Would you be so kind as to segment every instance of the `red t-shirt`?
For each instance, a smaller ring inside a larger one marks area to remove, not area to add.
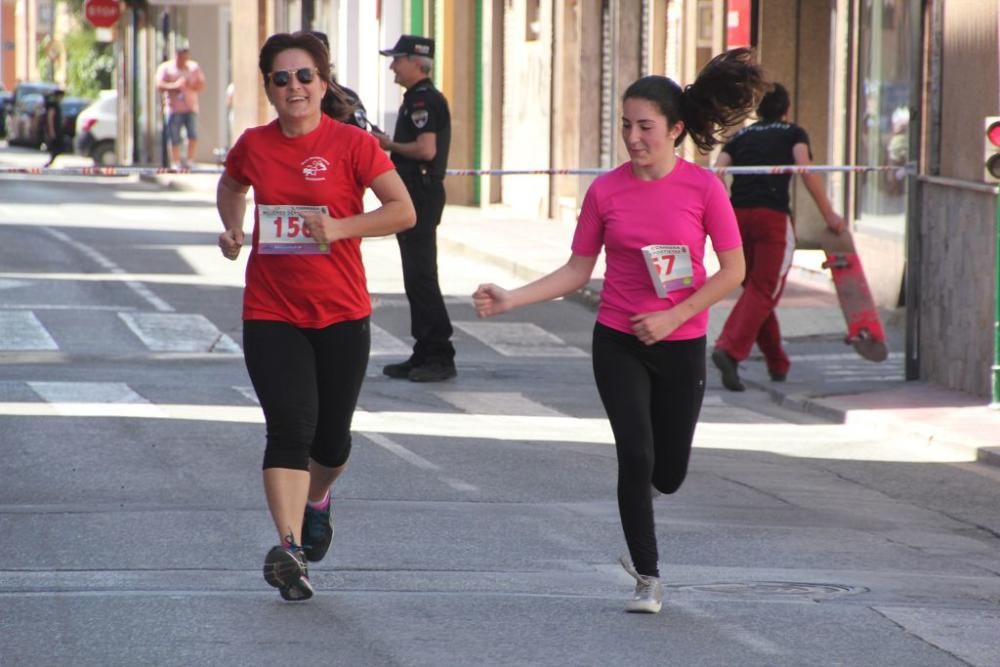
[[[326,205],[331,217],[339,218],[363,213],[362,196],[375,178],[394,168],[375,138],[361,129],[335,121],[324,115],[319,126],[307,135],[286,138],[277,121],[245,131],[227,155],[225,169],[228,175],[239,183],[253,187],[255,205]],[[246,273],[243,315],[244,320],[277,320],[308,328],[322,328],[338,322],[360,319],[371,314],[371,306],[360,249],[360,238],[345,239],[332,244],[330,253],[317,255],[292,255],[260,254],[259,249],[259,211],[255,206],[253,242]]]

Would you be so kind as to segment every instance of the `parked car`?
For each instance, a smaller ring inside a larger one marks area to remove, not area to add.
[[[5,118],[7,138],[10,145],[30,145],[38,146],[37,135],[32,136],[30,132],[32,116],[39,106],[44,106],[44,96],[50,93],[58,88],[57,84],[50,82],[21,82],[15,87],[12,99]]]
[[[38,93],[22,93],[16,99],[8,115],[7,124],[7,136],[9,145],[30,146],[38,139],[32,136],[32,119],[44,106],[44,97]],[[36,143],[33,147],[38,147]]]
[[[78,114],[76,121],[76,131],[75,146],[77,154],[91,157],[97,166],[107,166],[115,164],[117,160],[115,142],[117,135],[117,125],[118,121],[117,108],[118,97],[116,90],[101,91],[98,99]]]
[[[13,91],[8,91],[0,87],[0,138],[6,137],[6,122],[7,114],[13,98]]]
[[[78,97],[64,97],[60,104],[62,112],[62,126],[61,131],[67,151],[72,151],[76,129],[76,120],[79,113],[85,108],[91,104],[92,100]],[[40,107],[35,108],[31,119],[28,134],[31,140],[29,145],[39,147],[47,143],[46,139],[47,129],[46,109],[44,104]]]

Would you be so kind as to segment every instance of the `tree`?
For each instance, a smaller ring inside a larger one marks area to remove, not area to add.
[[[100,90],[113,88],[115,65],[113,50],[110,44],[97,42],[93,28],[88,25],[79,27],[66,35],[64,41],[67,59],[67,87],[70,94],[90,98],[96,98]]]

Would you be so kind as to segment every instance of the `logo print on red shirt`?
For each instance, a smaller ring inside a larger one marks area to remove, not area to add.
[[[302,170],[305,180],[310,181],[321,181],[325,180],[325,172],[327,171],[329,162],[323,158],[317,156],[308,158],[302,162]]]

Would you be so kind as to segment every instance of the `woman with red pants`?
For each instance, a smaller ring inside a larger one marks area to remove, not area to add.
[[[781,344],[780,328],[775,313],[791,263],[796,241],[791,215],[789,192],[791,174],[777,175],[738,174],[733,176],[731,198],[742,238],[747,270],[743,293],[735,305],[713,350],[712,360],[720,371],[724,388],[733,391],[743,391],[745,387],[739,377],[738,364],[747,358],[755,342],[764,355],[772,381],[785,381],[791,363]],[[776,82],[759,104],[757,110],[758,121],[740,131],[725,145],[716,162],[716,167],[771,165],[808,165],[811,157],[808,134],[800,127],[787,121],[790,105],[788,91]],[[844,221],[833,209],[819,177],[812,173],[804,173],[800,176],[832,232],[839,233],[844,230]]]

